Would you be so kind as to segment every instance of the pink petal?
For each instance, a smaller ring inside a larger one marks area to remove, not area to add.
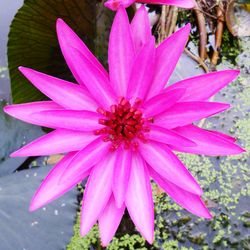
[[[169,5],[177,6],[183,8],[194,8],[195,6],[195,1],[193,0],[137,0],[137,2],[152,4],[156,4]]]
[[[155,74],[150,90],[148,94],[148,99],[158,94],[164,88],[176,66],[177,63],[184,49],[187,42],[191,27],[190,23],[173,34],[160,44],[156,51]]]
[[[139,53],[137,55],[134,62],[128,86],[127,96],[130,100],[133,96],[133,100],[134,99],[138,98],[143,100],[145,97],[147,93],[151,83],[154,72],[155,52],[155,39],[151,38],[141,49]]]
[[[116,205],[119,209],[123,204],[124,202],[127,189],[131,166],[131,151],[129,150],[124,150],[121,146],[118,150],[117,157],[115,165],[114,174],[115,178],[113,180],[113,192],[115,199]]]
[[[199,120],[216,114],[222,112],[227,109],[231,107],[230,106],[229,104],[213,102],[180,102],[171,107],[166,111],[155,117],[155,124],[166,128],[173,128],[186,125]]]
[[[178,151],[191,153],[198,154],[203,154],[212,156],[225,155],[232,155],[239,154],[243,152],[245,152],[245,150],[240,147],[232,142],[228,140],[226,140],[222,137],[208,131],[202,129],[193,125],[187,125],[189,126],[180,127],[175,129],[176,132],[185,137],[195,142],[197,146],[191,147],[186,147],[180,144],[172,145],[171,146],[173,149]]]
[[[112,193],[112,188],[113,171],[115,160],[115,153],[111,153],[105,157],[101,162],[94,167],[87,182],[82,205],[81,218],[81,225],[80,230],[81,236],[85,236],[96,222],[98,218],[108,202],[110,197]]]
[[[9,114],[9,115],[25,122],[32,123],[30,124],[40,125],[40,124],[37,120],[33,119],[31,115],[34,113],[42,111],[51,110],[61,110],[65,109],[52,101],[40,101],[38,102],[27,103],[21,104],[17,104],[5,106],[3,109],[5,113]]]
[[[165,180],[151,168],[149,170],[150,174],[152,177],[161,188],[163,188],[166,193],[177,203],[181,206],[186,209],[190,212],[200,217],[207,218],[205,219],[210,219],[213,217],[212,216],[209,211],[206,207],[200,196],[194,194],[186,191],[186,190],[180,188],[174,184]]]
[[[167,144],[172,145],[181,145],[187,147],[192,147],[196,145],[194,142],[177,133],[173,130],[171,130],[163,128],[157,126],[151,125],[150,127],[150,131],[147,138],[151,140]]]
[[[219,90],[223,88],[231,82],[239,75],[240,71],[238,70],[224,70],[222,71],[214,72],[202,75],[197,76],[187,79],[181,81],[174,84],[170,86],[165,90],[163,91],[167,92],[174,89],[179,88],[185,88],[186,92],[185,93],[181,99],[182,102],[191,101],[204,101],[208,100],[211,96],[215,95]]]
[[[96,102],[100,104],[102,108],[108,109],[111,105],[115,103],[115,96],[110,84],[109,80],[106,75],[105,75],[90,61],[79,51],[73,47],[69,47],[68,50],[71,56],[74,61],[74,69],[85,84],[85,85],[92,96],[96,101]]]
[[[62,129],[58,129],[51,132],[22,147],[22,148],[11,154],[11,157],[37,156],[46,155],[50,155],[63,153],[81,150],[85,147],[97,137],[91,132],[85,132],[75,131]]]
[[[161,113],[166,110],[172,106],[178,101],[179,101],[184,94],[185,93],[185,89],[181,88],[180,89],[176,89],[172,91],[169,91],[169,92],[157,95],[145,102],[145,104],[143,104],[144,112],[145,116],[150,117],[154,116]]]
[[[103,247],[106,247],[112,239],[119,225],[125,210],[125,205],[123,204],[121,208],[116,207],[115,200],[113,196],[111,194],[111,197],[108,203],[98,219],[100,235]]]
[[[104,5],[106,7],[114,11],[118,10],[119,7],[122,6],[125,8],[129,7],[129,6],[135,2],[135,0],[109,0],[105,2]]]
[[[196,5],[195,4],[194,0],[136,0],[136,2],[142,3],[153,4],[171,5],[180,7],[185,8],[192,8]],[[135,0],[108,0],[104,5],[108,8],[114,11],[115,11],[120,7],[118,6],[122,6],[126,8],[128,7],[135,2]]]
[[[85,172],[93,166],[100,162],[110,151],[110,144],[106,142],[103,142],[102,138],[97,138],[97,139],[88,145],[83,149],[77,153],[68,166],[65,170],[61,178],[61,184],[66,183],[70,180],[78,177],[79,173]]]
[[[158,143],[151,142],[145,144],[141,143],[139,148],[142,155],[146,162],[157,172],[164,178],[169,181],[173,183],[181,188],[198,195],[202,195],[202,191],[199,185],[195,179],[182,163],[177,157],[177,156],[172,153],[166,145]]]
[[[19,69],[27,79],[29,79],[33,85],[37,88],[44,94],[57,103],[63,107],[67,109],[82,110],[96,110],[97,106],[96,102],[92,99],[88,92],[78,85],[44,74],[28,68],[23,67],[19,67]]]
[[[108,77],[108,75],[105,69],[83,42],[74,32],[62,19],[58,18],[56,26],[57,30],[57,34],[60,46],[65,59],[68,65],[76,80],[80,83],[84,85],[85,83],[78,74],[78,73],[75,69],[75,65],[74,60],[71,56],[68,49],[69,45],[75,48],[81,52],[86,58],[86,60],[88,60],[94,65],[98,68],[98,70]]]
[[[154,236],[154,211],[151,186],[149,175],[144,162],[142,158],[138,155],[134,154],[132,158],[132,162],[131,171],[126,197],[126,201],[125,202],[129,213],[131,218],[136,226],[138,230],[147,241],[152,244]]]
[[[144,5],[142,5],[136,12],[134,17],[131,23],[131,32],[133,40],[135,47],[136,52],[138,52],[148,41],[152,36],[151,31],[151,27],[149,19],[148,13]]]
[[[127,88],[132,67],[134,60],[135,52],[131,34],[130,24],[128,18],[127,14],[124,8],[120,7],[117,12],[112,25],[109,41],[108,56],[109,67],[110,81],[118,96],[125,96],[127,92]]]
[[[219,136],[225,140],[227,140],[231,142],[235,142],[236,140],[237,139],[228,135],[217,131],[207,130],[205,130],[215,135]]]
[[[56,164],[47,176],[43,181],[39,188],[36,192],[32,199],[29,210],[33,211],[45,205],[61,196],[65,193],[71,189],[78,183],[80,178],[82,180],[88,176],[89,172],[84,172],[80,174],[78,180],[73,179],[69,182],[67,184],[59,185],[59,180],[66,167],[67,167],[72,158],[76,155],[73,151],[72,153],[67,154],[60,162]]]
[[[77,110],[51,110],[49,111],[43,111],[31,114],[32,119],[33,119],[41,126],[43,126],[53,128],[62,128],[71,130],[88,131],[93,131],[101,128],[102,127],[98,122],[98,121],[101,117],[102,116],[97,113],[89,111]]]

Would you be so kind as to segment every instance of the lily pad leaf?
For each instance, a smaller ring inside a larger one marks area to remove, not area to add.
[[[40,127],[35,126],[21,122],[9,116],[3,112],[2,107],[6,105],[4,102],[0,102],[0,136],[1,140],[0,141],[0,177],[14,172],[27,158],[9,158],[9,154],[16,150],[28,142],[44,134]]]
[[[50,169],[49,167],[41,167],[35,169],[25,170],[9,175],[0,178],[0,229],[1,233],[0,235],[1,249],[7,250],[20,249],[34,249],[38,250],[51,249],[56,250],[65,249],[73,234],[73,227],[75,220],[77,205],[77,193],[76,189],[69,192],[59,199],[43,208],[32,213],[28,211],[30,201],[35,191],[38,187],[43,179]]]
[[[13,102],[18,103],[42,100],[46,97],[30,84],[21,74],[18,70],[18,66],[26,66],[66,80],[73,80],[72,76],[64,60],[58,44],[56,33],[56,20],[60,17],[72,27],[79,36],[83,39],[90,49],[94,50],[94,43],[96,36],[96,22],[97,0],[88,1],[84,0],[25,0],[23,5],[17,13],[11,25],[8,44],[8,59],[10,75]]]

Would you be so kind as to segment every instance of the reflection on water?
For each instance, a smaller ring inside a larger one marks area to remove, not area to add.
[[[7,65],[7,46],[8,34],[11,22],[13,18],[17,11],[17,9],[21,7],[23,3],[23,0],[0,0],[0,99],[2,99],[9,100],[10,92],[10,86],[8,78]]]

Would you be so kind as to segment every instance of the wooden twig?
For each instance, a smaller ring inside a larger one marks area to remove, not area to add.
[[[163,5],[162,7],[161,14],[157,27],[158,32],[158,36],[157,43],[159,44],[163,41],[165,32],[166,16],[168,12],[169,8],[169,6],[167,6]]]
[[[170,36],[175,30],[177,21],[178,13],[178,8],[174,6],[171,7],[172,11],[172,18],[171,23],[168,30],[168,36]]]
[[[188,56],[198,63],[198,66],[202,67],[205,73],[209,73],[209,69],[208,67],[200,57],[194,54],[189,50],[186,48],[185,47],[184,51]]]
[[[164,40],[167,36],[168,38],[168,32],[172,22],[173,9],[172,8],[174,7],[170,6],[169,5],[168,13],[166,13],[165,24],[165,29],[163,34],[164,38],[163,38]]]
[[[201,9],[200,10],[201,12],[207,16],[211,17],[212,19],[216,19],[217,21],[217,16],[215,16]]]
[[[169,6],[163,5],[159,22],[157,26],[158,34],[158,38],[157,42],[158,44],[162,42],[165,38],[172,34],[175,30],[176,26],[178,12],[178,8],[174,6]]]
[[[224,10],[222,2],[220,2],[218,7],[217,8],[217,24],[215,36],[215,46],[213,54],[211,60],[211,69],[214,70],[215,70],[216,65],[217,65],[220,53],[221,43],[222,45],[222,40],[224,25],[225,18],[224,14]]]
[[[195,13],[198,25],[199,35],[200,35],[199,52],[200,58],[204,61],[207,57],[206,44],[207,46],[207,38],[206,25],[205,18],[201,10],[201,8],[198,2],[196,2],[196,5],[194,9],[194,13]]]

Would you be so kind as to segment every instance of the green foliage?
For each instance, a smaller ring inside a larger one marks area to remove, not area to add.
[[[80,234],[80,213],[78,213],[77,218],[76,224],[74,226],[74,235],[71,240],[71,241],[67,247],[67,250],[89,250],[90,246],[93,245],[100,245],[99,240],[99,234],[97,226],[94,226],[87,236],[82,238]]]
[[[26,66],[51,75],[64,79],[74,81],[71,74],[68,69],[60,50],[56,35],[56,19],[60,17],[66,21],[84,41],[93,52],[97,50],[100,55],[103,50],[106,50],[107,42],[103,44],[103,40],[107,41],[107,32],[105,32],[108,28],[110,17],[114,14],[108,14],[101,7],[97,0],[90,1],[80,0],[25,0],[24,4],[16,15],[11,25],[8,44],[8,59],[11,83],[13,102],[18,103],[36,101],[45,99],[45,96],[32,86],[21,74],[18,70],[18,66]]]
[[[228,29],[225,29],[223,33],[222,41],[221,52],[222,57],[230,61],[235,64],[237,56],[239,55],[240,51],[238,39],[231,34]]]

